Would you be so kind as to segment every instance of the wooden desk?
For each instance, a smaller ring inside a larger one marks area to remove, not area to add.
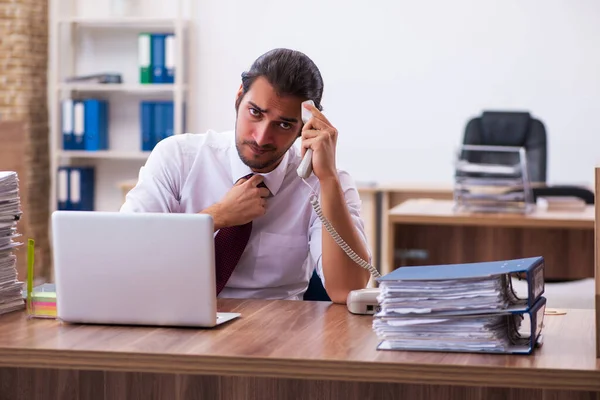
[[[600,362],[594,355],[594,315],[592,310],[569,310],[566,315],[545,316],[544,346],[531,356],[487,355],[479,354],[376,351],[378,340],[371,327],[373,317],[351,315],[344,306],[321,302],[246,300],[219,300],[220,311],[240,311],[244,317],[214,329],[178,329],[170,328],[64,325],[52,320],[28,320],[22,312],[0,316],[0,399],[62,399],[129,399],[280,399],[305,398],[334,399],[413,399],[516,398],[530,400],[552,398],[579,399],[600,398]]]
[[[453,202],[448,200],[423,200],[411,199],[391,209],[388,214],[389,232],[388,238],[390,250],[387,255],[390,264],[394,266],[426,264],[440,264],[485,261],[543,255],[546,260],[546,276],[547,280],[560,279],[574,279],[594,277],[594,228],[595,214],[593,206],[589,206],[583,212],[550,212],[538,210],[528,216],[516,215],[454,213]],[[403,264],[396,256],[394,249],[422,249],[428,252],[427,260],[410,260]]]

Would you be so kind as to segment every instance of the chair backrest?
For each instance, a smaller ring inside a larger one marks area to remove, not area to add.
[[[532,188],[534,200],[536,202],[538,197],[576,197],[582,199],[585,203],[589,205],[593,205],[595,201],[595,196],[594,192],[589,189],[582,187],[578,186],[560,185],[555,186],[541,187],[536,187]]]
[[[315,271],[311,277],[307,291],[304,293],[303,300],[308,301],[331,301],[331,300],[326,291],[319,276]]]
[[[539,120],[534,118],[527,112],[506,112],[486,111],[479,117],[473,118],[467,123],[463,140],[463,144],[476,145],[503,146],[516,146],[525,148],[528,167],[529,178],[530,182],[546,182],[547,160],[547,144],[546,131],[543,123]],[[470,152],[469,162],[488,163],[515,164],[520,161],[514,158],[516,154],[493,152]]]

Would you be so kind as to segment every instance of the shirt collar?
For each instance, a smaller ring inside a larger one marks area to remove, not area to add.
[[[267,187],[273,196],[277,194],[282,185],[287,171],[287,167],[289,160],[289,150],[288,150],[277,167],[272,171],[268,173],[260,173],[264,178],[264,182]],[[232,139],[232,145],[230,149],[230,163],[232,175],[232,184],[234,184],[241,178],[249,174],[255,173],[247,165],[243,163],[239,156],[235,143],[235,132]]]

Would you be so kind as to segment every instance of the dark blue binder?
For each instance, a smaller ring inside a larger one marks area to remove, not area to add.
[[[165,130],[166,123],[165,118],[165,101],[154,101],[153,120],[153,130],[152,139],[154,146],[160,142],[163,139]]]
[[[90,167],[69,167],[69,198],[70,210],[81,211],[94,211],[95,181],[95,172],[94,167],[88,166]]]
[[[395,281],[420,281],[443,280],[456,280],[472,278],[479,278],[490,277],[507,274],[524,274],[527,284],[528,289],[527,298],[527,308],[532,307],[535,302],[544,292],[545,287],[544,268],[544,258],[540,256],[520,259],[498,261],[456,264],[404,267],[399,268],[384,276],[377,279],[378,282]]]
[[[141,151],[149,151],[153,150],[155,144],[154,137],[154,129],[153,125],[154,119],[154,102],[150,101],[140,101],[140,120],[141,142]]]
[[[167,101],[163,103],[162,112],[163,110],[163,121],[164,125],[163,134],[161,140],[168,137],[173,135],[174,131],[174,105],[173,101]]]
[[[73,107],[73,116],[74,120],[73,127],[73,139],[72,144],[70,150],[85,150],[85,122],[86,116],[85,103],[81,100],[75,100]]]
[[[61,123],[63,138],[63,150],[72,150],[74,146],[73,128],[74,122],[74,103],[72,99],[64,99],[61,104],[62,106],[61,119]]]
[[[514,319],[513,323],[517,325],[519,318],[525,322],[520,324],[523,329],[519,330],[519,334],[513,335],[510,343],[507,343],[506,349],[494,349],[485,347],[464,349],[458,348],[451,345],[445,346],[441,346],[435,341],[430,340],[418,341],[414,341],[410,344],[403,343],[396,340],[382,340],[376,348],[380,350],[423,351],[461,352],[484,353],[515,354],[521,354],[526,355],[530,354],[543,343],[542,331],[545,311],[547,302],[545,297],[540,296],[533,305],[532,307],[525,311],[507,311],[490,314],[466,315],[450,317],[453,319],[461,319],[466,320],[485,317],[508,319]],[[446,321],[450,318],[443,316],[432,317],[426,316],[421,316],[430,321],[438,318]],[[460,346],[460,341],[456,346]]]
[[[165,42],[166,34],[162,33],[152,33],[151,36],[151,49],[152,61],[151,59],[152,77],[152,83],[162,84],[160,83],[167,83],[167,75],[165,63]]]
[[[176,53],[175,44],[175,34],[167,34],[165,37],[165,55],[164,59],[165,69],[165,78],[164,83],[173,84],[175,79],[175,57]]]
[[[69,195],[69,167],[63,166],[59,166],[57,173],[57,210],[70,210]]]
[[[108,105],[106,100],[92,99],[84,99],[85,113],[85,123],[84,121],[85,130],[84,138],[85,144],[85,150],[90,151],[107,150],[109,145],[108,140]]]

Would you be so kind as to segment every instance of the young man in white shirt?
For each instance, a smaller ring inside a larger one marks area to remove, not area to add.
[[[174,135],[161,141],[154,149],[140,173],[138,183],[127,195],[121,211],[136,212],[206,213],[212,216],[215,227],[215,250],[218,297],[238,298],[301,299],[314,270],[319,274],[331,301],[344,304],[350,291],[366,287],[370,273],[350,259],[325,229],[309,201],[311,190],[306,182],[318,193],[323,213],[351,249],[364,260],[371,261],[360,213],[360,199],[352,178],[346,172],[336,169],[336,144],[338,132],[321,112],[323,81],[317,66],[303,53],[286,49],[275,49],[259,57],[242,77],[242,82],[236,97],[236,122],[234,132]],[[313,151],[313,174],[303,182],[296,171],[307,148]],[[304,126],[301,119],[301,103],[313,99],[315,106],[305,105],[313,116]],[[301,136],[301,150],[292,145]]]

